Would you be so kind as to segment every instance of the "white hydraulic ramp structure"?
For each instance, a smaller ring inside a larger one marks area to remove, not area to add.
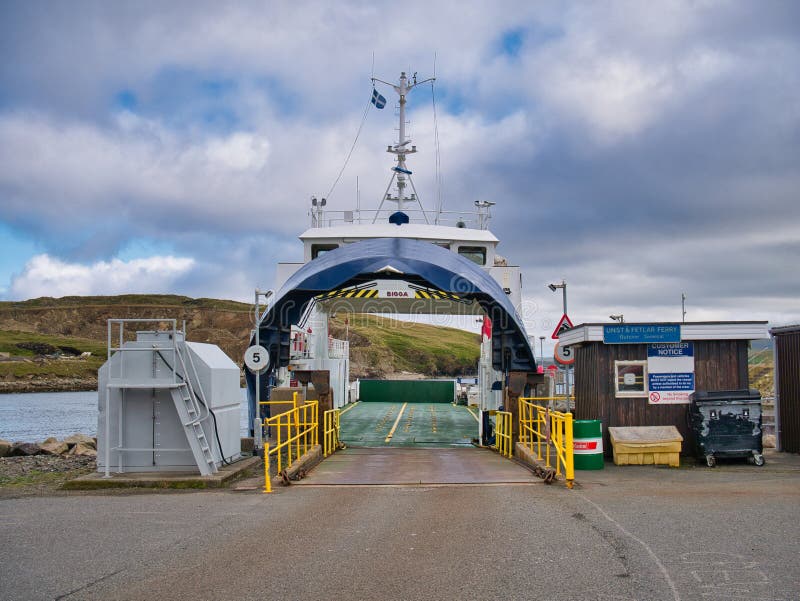
[[[216,473],[222,464],[240,458],[240,369],[217,345],[185,341],[185,325],[179,331],[176,319],[108,319],[108,359],[98,372],[98,470],[109,477],[113,464],[118,472],[198,471],[205,476]],[[136,340],[125,341],[125,324],[133,322],[172,326],[167,330],[136,331]],[[115,326],[119,333],[112,337]]]

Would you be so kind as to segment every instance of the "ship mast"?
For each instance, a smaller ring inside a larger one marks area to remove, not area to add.
[[[420,200],[411,177],[412,173],[408,168],[406,162],[406,156],[418,152],[413,144],[409,150],[410,139],[406,138],[406,122],[405,113],[408,93],[416,86],[436,80],[432,78],[417,82],[415,73],[410,83],[405,72],[401,72],[398,85],[392,84],[376,78],[372,78],[373,86],[378,82],[389,86],[399,95],[399,126],[398,143],[387,147],[387,152],[396,155],[397,165],[392,168],[393,173],[384,195],[373,219],[374,224],[386,199],[397,204],[397,211],[403,213],[406,203],[417,201],[426,223],[428,223],[428,217]],[[410,196],[406,196],[406,189],[409,184],[413,192]],[[396,187],[396,195],[392,196],[390,191],[394,183]]]

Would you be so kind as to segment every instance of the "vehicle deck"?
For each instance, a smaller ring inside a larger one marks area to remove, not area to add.
[[[444,403],[412,403],[370,402],[358,404],[344,411],[341,417],[341,439],[348,447],[407,447],[412,446],[445,447],[471,446],[471,441],[478,438],[478,425],[476,413],[464,406],[456,406]]]

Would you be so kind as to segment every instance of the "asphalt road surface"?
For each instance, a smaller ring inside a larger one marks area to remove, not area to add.
[[[797,600],[800,596],[800,459],[796,456],[768,457],[764,468],[735,463],[709,468],[608,467],[600,472],[579,472],[576,489],[530,482],[471,484],[338,485],[309,483],[262,495],[258,490],[135,494],[85,494],[0,500],[0,599],[32,599],[261,599],[421,599],[513,599],[633,601],[688,600]]]

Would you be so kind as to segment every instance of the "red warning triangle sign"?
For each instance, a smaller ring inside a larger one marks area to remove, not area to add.
[[[563,314],[561,318],[553,332],[551,336],[552,339],[558,340],[561,333],[565,331],[574,327],[573,324],[567,314]]]

